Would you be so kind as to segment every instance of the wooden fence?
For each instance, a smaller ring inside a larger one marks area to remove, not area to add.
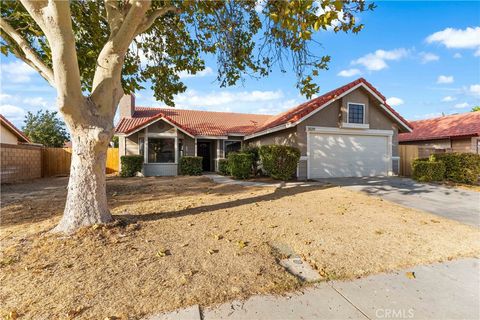
[[[412,164],[415,159],[420,158],[428,158],[432,154],[451,152],[451,149],[439,149],[428,147],[421,147],[414,145],[399,145],[400,166],[399,175],[404,176],[412,176]]]
[[[71,148],[43,148],[42,153],[42,177],[69,175],[71,160],[71,155],[72,151]],[[107,152],[106,173],[113,173],[118,172],[119,164],[119,159],[118,148],[109,148]]]

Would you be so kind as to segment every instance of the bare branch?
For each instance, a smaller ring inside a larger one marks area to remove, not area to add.
[[[179,13],[180,9],[176,7],[172,6],[168,6],[170,7],[165,7],[156,10],[147,17],[144,20],[139,26],[136,31],[136,35],[138,35],[146,31],[153,25],[156,20],[157,19],[165,15],[170,12]]]
[[[18,47],[22,51],[20,52],[16,50],[16,56],[40,73],[40,75],[44,78],[54,87],[55,87],[54,75],[52,70],[38,55],[35,51],[20,33],[16,30],[4,19],[0,17],[0,27],[11,39]],[[7,38],[5,41],[10,42]]]
[[[56,87],[59,106],[64,114],[75,115],[81,118],[82,110],[78,110],[78,103],[83,100],[80,78],[80,74],[76,51],[74,34],[73,33],[69,1],[57,0],[42,1],[32,0],[20,0],[23,5],[42,30],[46,37],[50,46],[52,54],[52,63]]]
[[[107,16],[107,21],[109,25],[111,37],[115,35],[120,27],[122,23],[124,18],[123,14],[118,6],[118,1],[116,0],[105,0],[105,5]]]

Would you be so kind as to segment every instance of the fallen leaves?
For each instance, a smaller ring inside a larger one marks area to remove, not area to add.
[[[414,279],[416,278],[415,273],[416,272],[406,272],[406,277],[410,279]]]
[[[248,247],[248,242],[242,240],[238,240],[240,241],[237,241],[237,244],[240,249],[242,249],[246,247],[247,245]]]
[[[212,255],[219,252],[219,250],[217,249],[208,249],[207,252],[208,254]]]
[[[159,257],[163,257],[171,255],[171,254],[170,250],[166,249],[162,250],[157,251],[156,256]]]

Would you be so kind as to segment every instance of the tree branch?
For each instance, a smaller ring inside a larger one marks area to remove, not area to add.
[[[55,84],[59,106],[64,115],[76,116],[78,118],[82,118],[82,111],[78,107],[84,100],[81,87],[80,75],[71,18],[70,5],[69,1],[57,0],[42,1],[34,0],[20,0],[23,5],[42,30],[46,37],[50,46],[52,54],[52,62]]]
[[[165,15],[170,12],[178,13],[181,12],[179,8],[172,6],[168,6],[170,7],[165,7],[156,10],[147,17],[142,22],[139,26],[136,31],[136,35],[143,33],[149,29],[154,23],[157,19]]]
[[[105,6],[107,17],[107,21],[109,25],[110,31],[110,37],[113,37],[118,31],[123,21],[124,16],[123,15],[118,6],[118,1],[116,0],[105,0]]]
[[[11,39],[18,47],[21,51],[21,53],[16,50],[16,56],[22,60],[37,71],[45,79],[54,87],[55,87],[54,75],[52,70],[38,55],[35,51],[20,33],[16,30],[4,19],[0,17],[0,27]],[[5,41],[10,42],[7,38]]]

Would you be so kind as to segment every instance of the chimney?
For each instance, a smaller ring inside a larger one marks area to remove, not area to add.
[[[130,94],[128,95],[124,95],[121,99],[119,103],[119,108],[120,118],[131,118],[135,110],[135,98],[134,94]]]

